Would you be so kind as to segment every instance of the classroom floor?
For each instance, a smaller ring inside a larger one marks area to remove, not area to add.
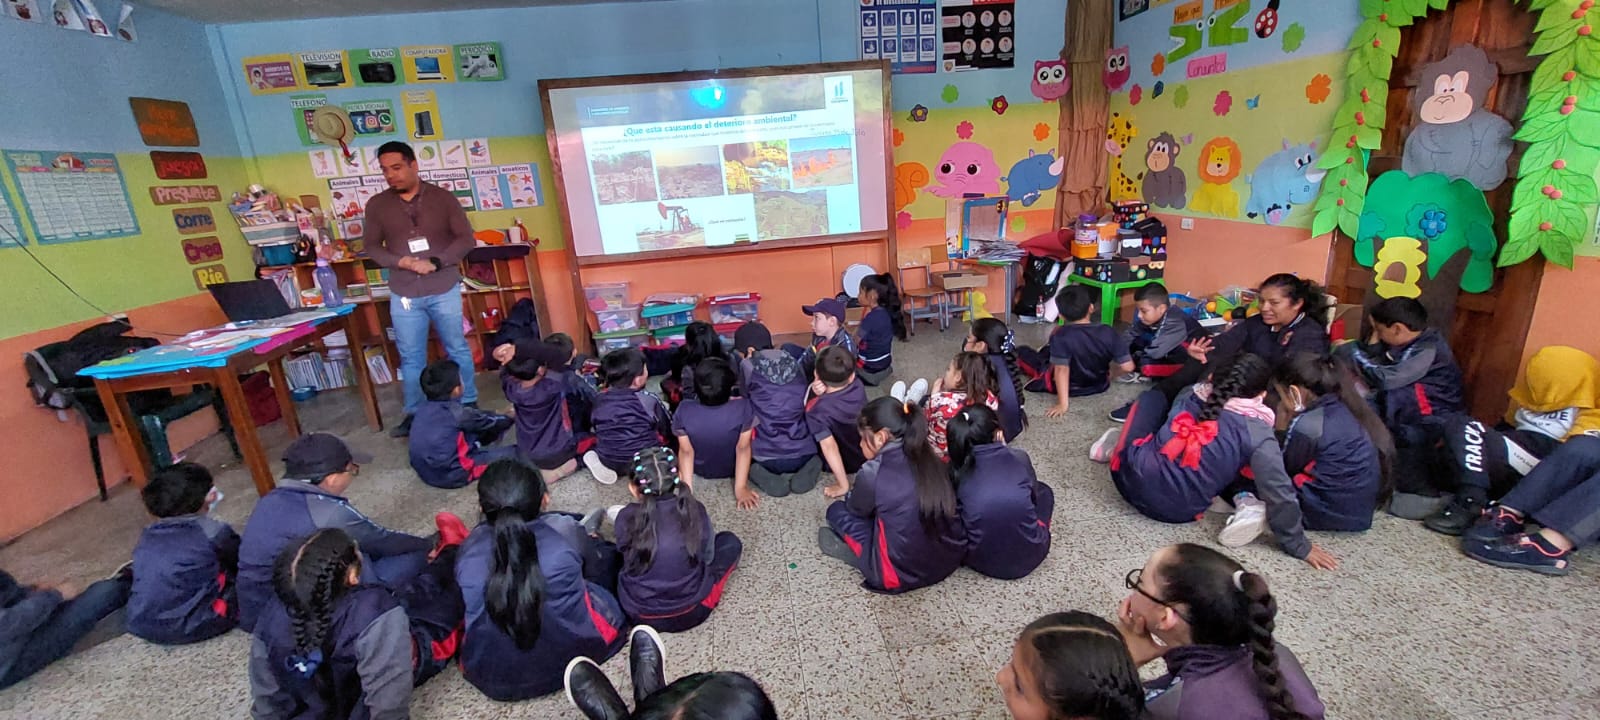
[[[1053,553],[1031,577],[1007,583],[963,570],[935,588],[890,598],[861,590],[854,570],[822,556],[813,544],[826,504],[819,490],[799,498],[765,500],[756,512],[737,511],[727,482],[703,482],[697,489],[719,528],[738,532],[747,550],[719,609],[700,629],[666,637],[669,677],[705,670],[741,670],[760,680],[786,720],[1005,719],[1007,715],[993,680],[1019,628],[1046,612],[1078,608],[1109,616],[1124,593],[1122,577],[1165,543],[1212,543],[1222,516],[1185,526],[1163,525],[1139,516],[1117,496],[1103,467],[1086,460],[1086,448],[1107,426],[1105,414],[1136,391],[1116,384],[1106,396],[1074,400],[1067,419],[1046,419],[1047,397],[1029,396],[1033,424],[1019,441],[1057,497]],[[1600,703],[1600,649],[1591,636],[1600,605],[1600,554],[1583,552],[1566,579],[1493,569],[1463,557],[1448,538],[1384,514],[1366,535],[1312,534],[1345,562],[1337,572],[1319,572],[1262,542],[1234,553],[1247,567],[1266,574],[1279,602],[1278,637],[1299,655],[1334,718],[1382,720],[1468,718],[1593,718]],[[0,695],[0,718],[236,718],[248,716],[247,636],[236,632],[195,646],[166,649],[122,635],[63,661]],[[383,524],[420,534],[432,531],[431,516],[438,509],[452,510],[470,522],[477,516],[473,490],[444,491],[422,485],[407,467],[403,443],[370,432],[347,393],[329,393],[301,407],[305,431],[331,431],[379,455],[350,490],[354,504]],[[107,503],[89,503],[0,549],[0,565],[25,582],[67,578],[83,585],[124,563],[146,518],[136,493],[122,486]],[[453,667],[415,692],[412,709],[416,718],[577,718],[563,694],[511,705],[485,699]],[[218,436],[202,443],[189,456],[220,470],[217,483],[227,494],[216,515],[241,529],[255,497],[246,471],[234,462]],[[965,333],[924,330],[895,353],[901,377],[940,373]],[[553,508],[579,511],[625,499],[623,486],[601,487],[584,472],[553,486]],[[274,458],[288,441],[280,424],[263,429]],[[487,410],[501,405],[493,377],[480,375]],[[604,665],[627,695],[625,655]],[[399,419],[399,393],[390,385],[383,395],[386,418]],[[1040,342],[1045,329],[1021,325],[1018,342]]]

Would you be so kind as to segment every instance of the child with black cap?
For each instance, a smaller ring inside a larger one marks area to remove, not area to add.
[[[230,526],[207,515],[221,498],[208,469],[195,463],[181,462],[157,472],[140,493],[146,508],[156,520],[144,530],[132,554],[135,577],[125,623],[129,633],[154,643],[181,644],[202,641],[224,633],[236,626],[238,612],[236,578],[240,538]]]
[[[502,364],[501,381],[503,391],[513,409],[517,433],[517,454],[538,468],[547,483],[572,475],[577,469],[579,433],[575,434],[566,387],[552,373],[564,366],[568,358],[561,348],[548,342],[528,338],[496,347],[492,356]]]
[[[363,578],[395,588],[417,574],[440,548],[457,544],[467,535],[467,528],[456,515],[441,511],[434,518],[440,532],[433,538],[424,538],[384,528],[354,508],[344,494],[360,472],[360,465],[373,462],[370,454],[354,451],[336,436],[314,432],[297,438],[284,452],[284,477],[273,491],[258,500],[244,530],[239,553],[238,593],[240,627],[252,632],[257,618],[273,592],[274,565],[283,549],[301,541],[316,530],[334,528],[343,530],[360,545]]]
[[[741,359],[741,375],[745,396],[751,404],[756,418],[756,430],[752,445],[753,462],[750,471],[750,480],[767,495],[777,497],[810,491],[818,482],[822,464],[805,418],[805,400],[810,377],[801,367],[800,361],[788,352],[773,349],[771,332],[762,324],[751,322],[740,327],[735,334],[735,350]],[[738,497],[741,507],[753,507],[756,501],[753,494]]]
[[[515,446],[492,447],[513,425],[513,418],[462,404],[461,370],[453,360],[445,359],[431,364],[422,372],[419,383],[427,399],[414,411],[409,441],[409,454],[412,467],[427,485],[448,489],[464,487],[481,475],[488,464],[496,460],[515,456]]]
[[[857,354],[854,340],[844,328],[846,317],[846,308],[844,303],[834,298],[822,298],[814,304],[802,306],[802,310],[812,319],[813,336],[809,347],[803,350],[799,357],[804,374],[809,378],[814,372],[817,355],[826,347],[842,347],[848,351],[854,360]]]

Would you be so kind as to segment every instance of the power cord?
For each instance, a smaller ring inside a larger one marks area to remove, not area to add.
[[[58,283],[84,304],[104,316],[118,315],[99,306],[81,294],[58,274],[33,253],[24,240],[11,233],[10,229],[0,225],[0,232],[4,232],[14,245],[22,251]],[[181,337],[190,333],[175,333],[153,329],[141,326],[133,326],[130,320],[129,324],[133,329],[141,332],[169,337]]]

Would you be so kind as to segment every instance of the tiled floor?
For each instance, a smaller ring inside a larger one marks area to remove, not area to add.
[[[756,512],[737,511],[726,483],[702,482],[698,490],[719,528],[736,531],[747,551],[720,608],[701,629],[666,637],[669,677],[706,669],[739,669],[761,680],[787,720],[999,719],[1006,716],[992,677],[1007,656],[1016,630],[1043,613],[1076,608],[1109,615],[1122,595],[1121,577],[1156,548],[1175,541],[1211,542],[1223,518],[1185,526],[1161,525],[1137,515],[1117,496],[1102,467],[1086,460],[1086,448],[1108,424],[1103,416],[1134,391],[1118,385],[1107,396],[1075,400],[1069,418],[1051,421],[1042,415],[1048,399],[1031,395],[1033,426],[1019,441],[1057,497],[1053,553],[1033,575],[1017,582],[994,581],[964,570],[937,587],[893,598],[861,591],[853,571],[820,555],[813,544],[826,504],[821,494],[764,502]],[[1463,558],[1447,539],[1392,517],[1380,516],[1372,532],[1354,536],[1313,534],[1346,563],[1338,572],[1320,573],[1263,542],[1234,553],[1246,566],[1267,574],[1280,604],[1279,637],[1299,654],[1335,719],[1600,718],[1600,648],[1591,635],[1600,611],[1600,556],[1582,553],[1571,577],[1556,579],[1493,569]],[[53,666],[31,680],[0,694],[0,718],[239,718],[248,715],[247,637],[237,632],[196,646],[166,649],[121,636]],[[92,579],[123,563],[145,519],[136,493],[121,487],[108,503],[87,504],[0,550],[0,564],[23,580]],[[407,468],[402,443],[369,432],[349,398],[336,393],[318,398],[301,412],[307,431],[332,431],[380,455],[350,491],[356,505],[386,525],[422,533],[438,508],[476,516],[473,490],[442,491],[423,486]],[[562,696],[506,705],[483,698],[453,668],[415,692],[412,715],[419,718],[567,718],[576,716]],[[254,500],[247,473],[227,457],[226,444],[213,437],[191,455],[221,471],[218,482],[228,495],[217,515],[240,528]],[[926,330],[896,353],[901,376],[939,373],[959,342],[959,329],[942,335]],[[556,509],[581,510],[624,499],[622,487],[603,488],[581,473],[553,489]],[[264,430],[273,456],[287,443],[280,426]],[[605,669],[626,689],[624,662],[615,659]],[[389,387],[384,408],[394,419],[399,399]],[[1044,330],[1023,326],[1018,335],[1037,343]]]

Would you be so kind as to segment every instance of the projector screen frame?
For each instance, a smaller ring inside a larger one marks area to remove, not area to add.
[[[587,311],[580,269],[584,267],[692,257],[704,257],[803,247],[818,247],[883,240],[887,243],[887,256],[893,263],[897,249],[894,210],[894,170],[890,63],[886,59],[805,64],[572,78],[540,79],[537,84],[545,125],[552,175],[555,182],[569,268],[580,316]],[[729,246],[667,249],[610,255],[581,256],[577,254],[560,153],[549,94],[551,90],[600,87],[647,83],[698,81],[716,79],[863,71],[881,72],[886,204],[885,230],[835,235],[777,239]]]

